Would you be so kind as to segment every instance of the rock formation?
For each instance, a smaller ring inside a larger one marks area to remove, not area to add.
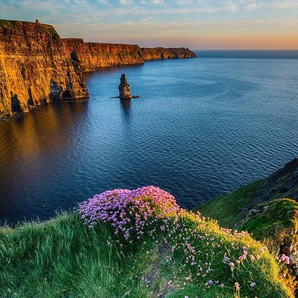
[[[119,98],[122,99],[131,99],[132,97],[131,93],[130,92],[130,86],[127,82],[125,74],[122,74],[120,80],[120,85],[118,86],[119,92]]]
[[[119,96],[118,98],[122,99],[120,100],[125,100],[135,98],[140,98],[140,96],[138,95],[131,95],[130,88],[130,86],[127,81],[126,78],[125,74],[122,74],[120,80],[120,85],[118,86],[119,92]]]
[[[73,98],[85,98],[89,96],[80,66],[66,55],[63,42],[53,27],[49,25],[45,25],[38,22],[33,23],[16,21],[8,21],[0,20],[0,112],[11,114],[15,112],[24,112],[29,110],[30,108],[47,102]]]
[[[96,43],[85,42],[81,39],[70,38],[62,40],[55,29],[49,25],[42,24],[38,21],[29,22],[0,20],[0,114],[8,114],[26,112],[31,108],[48,102],[89,97],[83,72],[93,71],[99,68],[135,64],[143,64],[145,60],[152,60],[178,58],[189,58],[197,56],[192,52],[184,48],[175,49],[157,48],[145,48],[141,49],[138,45],[120,44]]]
[[[288,163],[282,168],[275,172],[263,181],[261,185],[257,189],[254,194],[250,203],[252,205],[259,203],[265,202],[273,199],[284,198],[290,198],[298,202],[298,158],[294,158],[293,160]]]

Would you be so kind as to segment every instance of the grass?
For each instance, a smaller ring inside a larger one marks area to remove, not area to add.
[[[229,227],[233,227],[240,231],[247,231],[257,240],[262,241],[273,255],[278,259],[280,257],[279,250],[282,245],[291,251],[288,255],[294,255],[298,239],[298,203],[293,200],[285,198],[272,200],[258,205],[248,207],[255,189],[263,181],[257,181],[230,194],[210,201],[198,208],[205,216],[215,218],[222,226]],[[283,274],[287,281],[288,286],[295,290],[297,287],[297,281],[295,281],[295,272],[290,270],[294,266],[289,266],[283,269]]]
[[[254,214],[245,218],[241,224],[239,225],[239,229],[248,231],[254,234],[255,239],[262,240],[268,238],[272,238],[277,236],[282,239],[279,241],[288,241],[284,238],[290,237],[290,230],[294,231],[298,229],[298,204],[296,201],[289,199],[285,198],[283,199],[278,199],[265,203],[258,205],[255,209],[257,212]]]
[[[1,236],[0,240],[1,246],[0,255],[1,259],[1,297],[68,297],[83,296],[87,288],[89,297],[103,297],[103,294],[113,292],[112,288],[116,277],[115,271],[119,272],[119,266],[121,262],[121,257],[111,247],[107,247],[106,240],[109,234],[106,227],[102,226],[99,233],[92,229],[87,229],[76,215],[63,215],[49,222],[40,224],[34,223],[26,224],[15,229],[5,228],[1,229]],[[99,283],[101,287],[96,287]]]
[[[10,20],[6,20],[0,19],[0,28],[2,28],[6,30],[12,30],[16,23],[21,22],[25,24],[36,24],[33,22],[22,21]],[[52,35],[58,35],[58,34],[54,27],[50,25],[44,24],[38,24],[38,30],[43,30],[48,33]]]
[[[231,228],[245,216],[245,215],[242,211],[248,206],[256,189],[264,180],[258,180],[231,193],[211,200],[195,208],[194,211],[200,211],[204,216],[216,219],[220,225],[226,227]]]
[[[241,297],[278,298],[293,297],[280,275],[280,267],[273,256],[258,242],[253,239],[246,233],[239,233],[219,227],[217,223],[194,213],[181,210],[177,215],[162,213],[160,217],[147,218],[153,224],[145,225],[141,239],[134,236],[133,242],[128,242],[120,235],[114,236],[115,228],[99,220],[93,228],[85,224],[79,214],[63,214],[45,223],[28,223],[15,228],[3,227],[0,231],[0,297],[133,297],[138,298],[147,297],[188,298]],[[240,289],[235,288],[235,283],[239,283]],[[147,203],[150,198],[143,198]],[[139,210],[133,209],[136,214]]]

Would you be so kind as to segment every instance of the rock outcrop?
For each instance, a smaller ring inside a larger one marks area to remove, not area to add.
[[[121,44],[95,43],[85,42],[81,39],[70,38],[62,40],[55,29],[49,25],[41,24],[38,20],[34,23],[30,22],[0,20],[0,114],[9,114],[26,112],[31,108],[48,102],[89,97],[83,73],[95,70],[99,68],[125,65],[142,64],[148,60],[195,57],[194,53],[184,48],[175,49],[155,48],[141,48],[137,45]]]
[[[120,85],[118,86],[119,92],[119,97],[122,100],[128,100],[134,98],[140,98],[140,96],[138,95],[131,95],[130,86],[127,81],[126,79],[126,75],[124,74],[122,74],[120,80]]]
[[[118,88],[119,90],[119,98],[122,99],[131,99],[132,97],[130,90],[130,86],[127,82],[125,74],[122,74],[120,80],[120,84]]]
[[[275,172],[263,181],[263,182],[257,189],[251,201],[251,204],[259,203],[274,199],[281,198],[290,198],[294,200],[298,201],[298,158],[294,158],[291,162],[287,163],[284,167]]]
[[[73,98],[85,98],[89,96],[80,66],[71,59],[65,53],[64,45],[62,40],[56,31],[52,26],[41,24],[37,21],[36,23],[0,20],[0,112],[11,114],[15,112],[26,112],[32,107],[51,101],[54,101]]]

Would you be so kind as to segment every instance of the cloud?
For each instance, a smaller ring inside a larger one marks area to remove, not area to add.
[[[234,2],[230,2],[226,5],[225,9],[232,12],[236,12],[240,9],[239,8],[238,4],[232,3]]]
[[[153,4],[158,5],[160,5],[164,4],[164,0],[151,0],[150,2]]]
[[[150,24],[154,24],[157,23],[154,18],[154,16],[150,16],[146,18],[140,20],[140,24],[146,25]]]
[[[108,5],[109,4],[107,0],[98,0],[96,1],[100,4]]]
[[[127,5],[132,4],[133,0],[120,0],[120,4],[123,5]]]

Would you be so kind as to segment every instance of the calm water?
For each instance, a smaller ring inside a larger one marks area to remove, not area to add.
[[[156,185],[172,193],[181,206],[190,208],[216,196],[224,194],[255,180],[266,176],[298,155],[298,51],[274,53],[244,52],[204,52],[195,59],[149,62],[142,66],[118,68],[95,72],[87,75],[87,83],[91,98],[86,102],[49,105],[26,115],[23,119],[0,123],[0,225],[6,220],[10,223],[38,217],[42,220],[54,215],[56,210],[72,208],[76,203],[108,189],[121,188],[135,188],[146,185]],[[121,102],[112,96],[118,96],[118,89],[121,73],[125,72],[133,94],[141,95],[142,99],[134,99],[130,102]]]

